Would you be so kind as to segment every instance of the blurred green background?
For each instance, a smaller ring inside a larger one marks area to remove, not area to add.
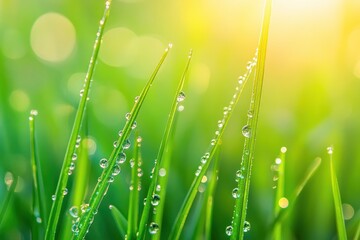
[[[337,170],[349,237],[353,236],[359,219],[360,123],[360,2],[355,0],[274,0],[262,100],[247,219],[251,224],[251,231],[245,235],[249,239],[264,239],[266,226],[271,222],[274,193],[270,167],[283,145],[288,149],[286,168],[286,192],[290,195],[303,176],[310,162],[318,156],[324,158],[321,167],[298,200],[293,212],[286,220],[286,239],[334,239],[336,231],[326,147],[333,145]],[[138,130],[143,139],[143,196],[147,186],[151,167],[156,156],[173,96],[190,48],[195,51],[186,90],[185,108],[179,118],[165,214],[164,232],[166,236],[189,187],[201,157],[208,147],[223,109],[231,99],[239,76],[244,73],[247,61],[252,58],[257,46],[264,4],[262,0],[232,0],[214,1],[114,0],[94,78],[86,117],[88,133],[92,143],[90,155],[91,168],[89,194],[100,173],[98,159],[109,156],[118,132],[125,122],[124,115],[131,107],[134,99],[140,92],[168,43],[173,43],[173,47],[153,86],[138,118]],[[93,47],[95,36],[104,6],[103,1],[40,1],[0,0],[0,178],[11,172],[19,177],[19,184],[0,230],[0,239],[30,239],[30,216],[32,180],[29,152],[28,116],[31,109],[37,109],[37,144],[45,182],[45,189],[49,207],[55,189],[85,74]],[[235,171],[239,168],[243,143],[241,128],[245,123],[251,88],[249,83],[224,135],[220,163],[218,187],[216,192],[213,227],[213,239],[225,239],[225,226],[230,225],[234,202],[231,192],[235,185]],[[126,164],[105,198],[87,239],[114,239],[120,237],[107,207],[111,203],[126,213],[131,169]],[[190,218],[184,232],[183,239],[191,239],[195,219]],[[0,182],[0,200],[4,198],[7,184]]]

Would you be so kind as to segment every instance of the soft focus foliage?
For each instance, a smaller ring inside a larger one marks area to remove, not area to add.
[[[245,72],[247,61],[251,59],[257,46],[264,4],[262,0],[244,0],[204,1],[114,0],[93,82],[86,117],[90,158],[89,195],[100,173],[99,159],[109,156],[118,132],[125,123],[125,113],[129,111],[136,96],[143,87],[168,43],[172,42],[174,46],[159,74],[138,117],[137,128],[143,139],[142,146],[143,172],[141,198],[145,196],[151,169],[156,156],[174,93],[189,49],[193,48],[194,52],[188,83],[185,87],[186,97],[185,108],[178,118],[167,200],[165,207],[164,234],[167,235],[193,178],[201,157],[206,150],[225,106],[231,98],[237,84],[237,77]],[[251,224],[251,231],[245,234],[246,238],[263,239],[266,227],[271,222],[274,196],[271,167],[281,146],[287,146],[285,192],[290,195],[315,157],[322,157],[326,161],[326,146],[334,145],[334,162],[342,200],[348,237],[352,238],[360,218],[359,208],[360,130],[360,39],[359,2],[351,0],[290,0],[274,1],[271,21],[262,100],[260,109],[255,156],[252,174],[247,219]],[[28,118],[31,109],[38,109],[36,136],[39,157],[42,167],[48,207],[54,193],[85,74],[90,57],[98,25],[104,6],[103,1],[40,1],[0,0],[0,176],[3,180],[8,171],[19,177],[15,193],[0,228],[0,239],[29,239],[31,220],[32,173],[31,169]],[[323,164],[304,190],[282,227],[285,232],[285,239],[330,239],[336,236],[335,217],[328,164]],[[214,202],[212,239],[225,239],[225,227],[230,224],[234,202],[230,192],[236,186],[235,173],[239,167],[244,138],[240,132],[245,123],[251,88],[249,83],[224,135],[219,162],[219,176]],[[131,171],[128,163],[110,188],[101,206],[87,239],[113,239],[120,236],[108,207],[111,203],[126,214]],[[183,239],[190,239],[194,230],[193,224],[196,220],[190,215]],[[6,195],[6,182],[0,181],[0,204]],[[66,197],[64,212],[70,208]],[[70,177],[69,192],[73,186]]]

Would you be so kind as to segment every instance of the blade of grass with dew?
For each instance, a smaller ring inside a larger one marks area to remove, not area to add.
[[[345,225],[343,212],[342,205],[341,196],[340,192],[336,175],[336,173],[333,161],[333,148],[328,146],[327,150],[328,156],[329,154],[330,165],[331,183],[333,195],[334,204],[336,220],[337,231],[338,239],[341,240],[346,240],[347,238],[346,230]]]
[[[136,139],[136,143],[134,149],[134,153],[133,162],[130,163],[131,169],[131,177],[129,203],[128,218],[127,235],[127,239],[131,240],[136,239],[136,235],[138,230],[139,210],[139,192],[141,188],[140,177],[138,170],[141,165],[142,165],[141,152],[140,153],[142,139],[139,135],[134,139]]]
[[[5,179],[5,182],[8,187],[8,190],[5,195],[4,201],[1,208],[0,213],[0,227],[1,229],[1,224],[3,221],[10,202],[13,195],[14,194],[18,179],[18,177],[8,172],[9,176],[8,179]]]
[[[218,164],[220,156],[220,150],[219,148],[214,158],[213,168],[212,169],[209,181],[209,184],[207,188],[206,193],[205,202],[206,200],[205,206],[204,204],[206,210],[205,219],[204,239],[211,239],[212,220],[213,214],[213,205],[215,192],[218,178]]]
[[[46,202],[45,198],[44,185],[42,175],[41,166],[37,156],[36,149],[35,126],[35,118],[38,114],[37,110],[31,110],[29,118],[30,140],[30,155],[32,168],[33,182],[33,222],[32,237],[35,239],[42,239],[45,229],[47,219],[46,212],[46,205],[45,207]]]
[[[287,150],[286,147],[282,147],[280,151],[279,157],[275,158],[275,162],[272,166],[272,170],[274,174],[273,179],[276,185],[274,186],[276,190],[275,198],[274,203],[274,213],[275,217],[278,215],[281,208],[286,208],[288,204],[287,199],[283,196],[285,196],[284,188],[285,190],[285,155]],[[282,227],[281,222],[279,222],[274,226],[273,239],[276,240],[281,240],[282,238]]]
[[[254,157],[257,126],[259,112],[262,92],[265,64],[268,36],[270,21],[272,0],[266,0],[265,12],[260,37],[258,52],[258,63],[255,70],[255,79],[254,81],[247,123],[242,129],[242,133],[245,138],[244,148],[242,156],[240,171],[243,177],[239,179],[238,186],[233,190],[233,195],[236,199],[232,225],[230,226],[231,230],[226,233],[231,236],[232,240],[244,238],[244,232],[249,231],[250,226],[246,219],[247,203],[249,195],[250,182],[252,162]]]
[[[286,208],[281,208],[278,213],[271,225],[270,229],[272,232],[275,228],[276,224],[282,222],[286,215],[291,211],[294,206],[297,199],[301,193],[304,188],[315,173],[319,167],[321,163],[321,158],[316,158],[310,166],[304,178],[296,188],[292,195],[291,196],[288,201],[288,207]]]
[[[125,217],[115,206],[111,205],[110,204],[109,208],[115,221],[116,225],[118,228],[120,232],[121,236],[125,237],[124,238],[122,239],[127,239],[125,238],[126,233],[128,224],[128,222]]]
[[[233,112],[234,107],[236,106],[239,101],[240,97],[245,85],[249,78],[251,74],[253,67],[256,66],[257,59],[256,54],[252,61],[248,61],[247,70],[245,74],[239,77],[238,81],[238,85],[235,89],[235,93],[232,98],[228,106],[224,108],[223,113],[223,118],[217,122],[217,128],[213,139],[211,140],[209,149],[201,158],[200,164],[198,168],[195,172],[195,177],[192,183],[181,207],[177,216],[174,224],[170,233],[169,239],[179,239],[187,217],[193,203],[198,192],[198,188],[201,182],[202,178],[206,173],[214,156],[217,151],[219,147],[222,136],[231,117]]]
[[[123,145],[128,138],[131,132],[134,127],[135,120],[140,110],[144,100],[160,68],[168,54],[169,49],[173,46],[169,43],[169,47],[165,49],[165,51],[146,85],[139,96],[135,98],[135,103],[131,111],[125,116],[127,120],[123,129],[120,133],[113,150],[108,160],[104,159],[103,165],[101,164],[104,169],[90,197],[89,203],[84,205],[84,211],[80,218],[76,223],[76,231],[74,232],[73,239],[83,239],[88,231],[90,226],[92,223],[98,208],[104,196],[106,195],[108,187],[113,180],[114,175],[118,174],[119,167],[117,164],[117,159],[119,155],[123,149]],[[116,174],[114,173],[116,169]]]
[[[97,60],[99,51],[101,45],[101,41],[106,23],[110,12],[110,8],[111,0],[107,0],[105,4],[105,10],[98,29],[97,35],[94,46],[87,73],[85,79],[84,88],[80,92],[80,102],[76,114],[73,127],[71,133],[64,159],[55,194],[54,196],[45,236],[45,239],[48,240],[55,239],[56,230],[57,228],[63,201],[64,196],[67,192],[67,184],[69,176],[68,174],[70,167],[71,161],[73,157],[75,149],[76,142],[80,129],[87,103],[89,99],[88,97],[91,83]]]
[[[145,237],[146,230],[148,220],[150,215],[151,204],[155,206],[154,202],[156,202],[156,206],[164,204],[164,199],[159,199],[159,195],[155,194],[156,186],[158,181],[159,171],[161,165],[164,158],[164,153],[166,149],[171,137],[175,127],[174,123],[179,103],[185,99],[185,95],[183,91],[182,91],[188,71],[190,64],[192,56],[192,51],[190,50],[187,63],[184,71],[176,91],[175,97],[172,103],[171,109],[169,114],[163,137],[161,141],[159,149],[155,163],[154,169],[148,192],[146,198],[147,200],[144,207],[141,218],[139,228],[139,232],[138,239],[141,239]],[[159,223],[155,222],[152,222],[150,227],[154,230],[149,229],[149,232],[156,237],[155,235],[161,235],[158,233],[159,227]],[[163,206],[160,206],[159,211],[156,215],[162,215]],[[165,186],[163,186],[163,191],[165,191]],[[168,160],[171,158],[166,158],[164,159]],[[170,163],[162,163],[167,165]],[[157,221],[162,220],[158,218]]]
[[[88,154],[89,148],[89,143],[90,139],[85,137],[82,141],[79,137],[77,140],[78,148],[78,155],[76,167],[79,170],[75,172],[74,178],[73,189],[70,202],[70,207],[68,211],[70,217],[67,218],[62,231],[61,235],[61,239],[66,240],[71,239],[72,233],[72,221],[78,217],[80,212],[80,207],[84,200],[87,187],[89,172],[89,158]],[[74,164],[69,171],[73,171]],[[87,129],[87,126],[84,127]],[[84,134],[85,136],[88,134]]]

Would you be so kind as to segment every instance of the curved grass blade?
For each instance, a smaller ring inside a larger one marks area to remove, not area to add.
[[[131,181],[129,201],[128,221],[127,234],[127,239],[131,240],[136,239],[136,234],[138,230],[139,208],[139,193],[141,184],[140,183],[140,177],[138,173],[138,170],[141,165],[142,160],[141,157],[141,153],[140,151],[142,138],[140,136],[136,137],[136,143],[134,149],[134,162],[130,165],[132,169],[131,174]]]
[[[5,198],[0,211],[0,226],[1,228],[1,224],[4,219],[6,211],[7,210],[11,199],[15,191],[16,185],[17,185],[18,177],[8,172],[7,174],[9,174],[7,178],[6,176],[5,182],[8,187],[8,191],[6,193]]]
[[[36,153],[36,149],[35,126],[35,118],[38,113],[36,110],[31,110],[29,118],[30,136],[30,152],[32,169],[33,179],[33,212],[34,216],[33,221],[32,237],[35,239],[42,239],[47,222],[46,209],[45,202],[46,204],[45,196],[43,180],[42,175],[41,166]]]
[[[347,238],[346,230],[345,225],[343,212],[342,205],[341,196],[340,192],[336,175],[336,173],[333,161],[333,148],[328,146],[327,150],[330,160],[330,166],[331,182],[333,195],[335,212],[337,229],[338,239],[342,240],[346,240]]]
[[[109,208],[111,211],[113,217],[118,228],[120,232],[121,236],[123,236],[123,239],[127,239],[125,237],[126,233],[126,229],[128,225],[128,223],[125,217],[124,216],[115,206],[111,205],[110,204]]]
[[[271,225],[270,229],[273,231],[278,223],[281,223],[286,216],[293,208],[297,199],[306,185],[315,173],[320,165],[321,163],[321,158],[316,158],[311,165],[308,170],[304,178],[296,188],[292,195],[291,196],[288,201],[288,207],[286,208],[280,208],[274,220]]]
[[[95,187],[91,196],[88,204],[86,204],[87,207],[77,223],[78,229],[74,232],[73,239],[83,239],[88,231],[90,226],[92,223],[98,208],[103,198],[106,194],[109,186],[112,181],[113,177],[113,169],[119,167],[116,162],[117,158],[123,149],[123,145],[128,138],[133,127],[136,118],[140,110],[144,100],[158,72],[168,53],[169,49],[173,45],[169,44],[169,48],[166,48],[164,53],[150,78],[140,95],[136,100],[131,112],[126,114],[126,118],[127,120],[123,129],[119,137],[109,158],[106,163],[107,167],[105,167],[100,177],[98,182]]]
[[[287,208],[286,203],[287,199],[283,196],[285,196],[284,188],[285,190],[285,154],[287,150],[286,147],[282,147],[280,151],[279,157],[275,159],[275,163],[272,165],[272,169],[274,173],[273,180],[275,182],[276,192],[274,204],[274,212],[275,218],[279,213],[281,209],[282,208]],[[275,226],[274,228],[273,237],[274,240],[281,240],[282,238],[282,227],[281,222],[278,222]]]
[[[151,203],[153,199],[160,197],[155,192],[156,185],[158,181],[160,166],[167,167],[164,171],[168,171],[170,157],[164,157],[164,153],[167,149],[169,142],[174,131],[174,124],[177,111],[179,103],[185,99],[185,95],[182,91],[184,84],[188,71],[190,64],[192,56],[192,51],[190,51],[185,69],[182,76],[177,88],[175,97],[172,104],[164,134],[162,139],[155,164],[154,170],[152,178],[146,198],[147,200],[142,213],[139,229],[139,234],[138,239],[141,239],[145,237],[145,231],[150,214]],[[151,223],[153,228],[154,229],[159,229],[160,222],[162,221],[163,207],[165,200],[160,198],[159,204],[157,207],[157,214],[155,215],[156,221]],[[160,235],[157,230],[153,232],[155,238]],[[161,186],[163,189],[163,199],[165,196],[165,192],[166,186]],[[168,174],[166,174],[160,178],[167,178]],[[168,179],[163,179],[166,181]]]
[[[169,239],[179,239],[187,217],[189,213],[191,207],[193,203],[198,192],[198,188],[201,182],[202,178],[206,173],[215,154],[217,152],[220,145],[221,139],[225,129],[232,115],[234,107],[236,106],[239,100],[244,87],[249,78],[253,68],[256,65],[257,59],[256,55],[251,62],[250,60],[247,66],[247,72],[243,75],[239,77],[238,81],[239,85],[235,89],[235,93],[233,97],[228,106],[224,108],[223,114],[223,118],[217,122],[218,129],[215,132],[215,137],[211,140],[209,149],[201,158],[201,162],[198,168],[195,173],[195,177],[191,185],[178,214],[172,229],[170,235]]]
[[[257,126],[259,112],[262,92],[265,64],[266,53],[270,20],[271,12],[271,8],[272,0],[266,0],[265,12],[263,22],[260,38],[258,52],[258,63],[255,70],[255,79],[253,84],[253,88],[248,116],[247,124],[243,127],[242,132],[245,138],[244,148],[242,158],[240,170],[243,177],[239,180],[237,188],[236,200],[233,218],[232,226],[230,226],[231,230],[227,232],[231,237],[232,240],[244,238],[244,232],[249,231],[248,227],[245,228],[246,219],[247,203],[249,195],[250,182],[252,161],[254,157]]]
[[[55,236],[64,196],[63,192],[66,191],[67,184],[69,175],[68,174],[73,154],[74,154],[77,136],[78,136],[86,107],[88,101],[88,97],[91,83],[97,60],[105,25],[109,16],[111,0],[107,0],[105,10],[98,29],[97,36],[95,42],[93,52],[90,61],[87,73],[85,79],[84,88],[80,92],[80,96],[81,96],[74,123],[68,144],[65,155],[54,198],[55,199],[52,205],[46,232],[45,238],[46,240],[55,239]]]

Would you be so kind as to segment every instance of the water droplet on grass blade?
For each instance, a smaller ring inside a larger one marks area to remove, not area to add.
[[[153,206],[157,206],[159,204],[160,200],[160,196],[158,194],[154,194],[151,200],[151,203]]]
[[[51,197],[54,202],[56,198],[56,197],[55,193],[54,195],[51,196],[53,197]]]
[[[78,207],[74,206],[73,206],[69,209],[69,213],[73,218],[77,218],[79,213],[79,211]]]
[[[152,234],[156,234],[159,230],[159,225],[157,223],[153,222],[151,222],[149,226],[149,233]]]
[[[184,110],[184,106],[183,105],[179,105],[177,110],[180,112],[182,112]]]
[[[123,145],[123,149],[129,149],[131,145],[131,143],[129,139],[125,140],[125,141]]]
[[[233,199],[234,197],[235,199],[240,197],[239,189],[238,188],[234,188],[232,192]]]
[[[333,153],[333,148],[334,147],[331,146],[327,147],[327,153],[330,155],[334,154]]]
[[[184,92],[181,91],[178,95],[177,98],[177,102],[181,102],[185,100],[185,96],[186,97]]]
[[[62,193],[64,196],[68,194],[68,189],[66,188],[64,188]]]
[[[131,113],[126,113],[125,118],[126,120],[130,120],[131,116]]]
[[[115,176],[119,174],[121,170],[120,166],[116,165],[113,167],[112,175]]]
[[[249,222],[247,220],[246,222],[245,220],[244,225],[243,231],[245,232],[249,232],[251,228],[251,226]]]
[[[225,230],[225,232],[227,236],[231,236],[233,232],[233,228],[230,224],[230,226],[227,226]]]
[[[121,164],[125,162],[126,160],[126,154],[124,152],[120,152],[117,157],[116,162],[116,163]]]
[[[249,125],[245,125],[242,129],[242,133],[244,137],[249,138],[251,135],[251,127]]]
[[[77,154],[75,153],[74,152],[71,158],[72,160],[73,161],[77,160]]]
[[[100,167],[104,169],[108,167],[108,163],[109,164],[107,159],[103,158],[99,161],[99,163]]]

